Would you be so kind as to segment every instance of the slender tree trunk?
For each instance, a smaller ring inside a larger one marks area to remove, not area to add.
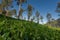
[[[28,22],[29,20],[29,15],[28,17]]]
[[[19,10],[20,12],[21,6],[22,4],[19,5],[18,14],[18,19],[20,19],[20,15]]]
[[[6,10],[6,14],[4,15],[8,16],[8,7],[6,7],[5,10]]]
[[[37,19],[37,23],[39,24],[39,19]]]
[[[18,13],[18,20],[20,16],[19,14],[20,6],[19,4]]]

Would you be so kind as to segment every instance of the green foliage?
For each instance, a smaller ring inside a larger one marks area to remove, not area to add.
[[[24,20],[19,20],[8,17],[7,17],[0,15],[0,40],[60,40],[60,31],[56,30],[50,29],[47,27],[46,26],[35,23],[26,21]]]

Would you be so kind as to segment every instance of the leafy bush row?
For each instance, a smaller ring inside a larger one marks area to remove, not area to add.
[[[31,22],[29,22],[22,20],[17,20],[7,17],[9,18],[7,18],[0,16],[0,40],[60,40],[60,31],[50,29],[45,26]]]

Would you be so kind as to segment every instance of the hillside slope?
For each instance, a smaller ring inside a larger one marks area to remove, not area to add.
[[[58,27],[56,28],[60,27],[60,18],[57,19],[52,21],[49,22],[51,23],[47,22],[46,25],[50,26],[49,25],[53,27]]]
[[[60,31],[59,30],[55,30],[47,28],[46,26],[42,25],[36,23],[30,22],[23,20],[14,19],[9,17],[6,17],[2,15],[0,15],[0,40],[60,40]]]

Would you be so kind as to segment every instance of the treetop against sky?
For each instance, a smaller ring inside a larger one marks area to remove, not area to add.
[[[43,19],[44,23],[47,22],[46,16],[48,12],[51,13],[52,17],[56,19],[58,18],[58,14],[55,12],[57,5],[58,2],[60,2],[60,0],[27,0],[27,3],[24,3],[22,6],[23,9],[26,9],[27,8],[27,4],[31,4],[32,6],[32,8],[33,6],[35,10],[33,10],[33,15],[35,15],[34,12],[35,14],[37,9],[40,13],[40,15],[41,15],[45,18]],[[13,2],[12,6],[13,4],[14,6],[14,8],[9,8],[10,10],[15,9],[17,10],[17,14],[18,16],[18,11],[19,9],[17,5],[16,6],[16,2]],[[25,11],[23,15],[23,16],[27,17],[27,14],[26,16],[27,12]],[[0,0],[0,4],[1,2],[3,0]]]

